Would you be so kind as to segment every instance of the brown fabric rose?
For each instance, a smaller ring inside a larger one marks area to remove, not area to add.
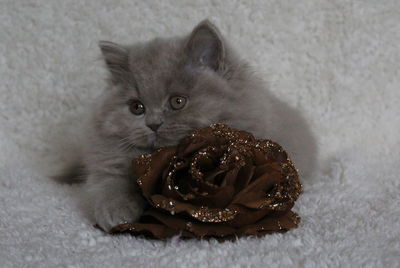
[[[222,124],[214,124],[209,127],[195,131],[184,138],[178,146],[158,149],[154,154],[144,155],[133,161],[133,168],[138,178],[137,183],[149,205],[138,222],[119,225],[111,229],[113,233],[125,232],[148,235],[155,238],[163,239],[179,234],[184,237],[193,238],[215,237],[221,239],[228,239],[248,235],[260,236],[279,231],[285,231],[297,227],[300,218],[291,210],[301,191],[298,174],[292,162],[285,151],[277,144],[269,140],[256,140],[250,133],[232,129]]]

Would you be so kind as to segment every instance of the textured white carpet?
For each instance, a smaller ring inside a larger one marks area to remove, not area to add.
[[[399,0],[341,1],[316,0],[298,1],[182,1],[26,1],[0,0],[0,267],[230,267],[282,267],[293,266],[316,267],[400,267],[400,136],[400,4]],[[226,243],[172,240],[167,242],[150,241],[127,236],[109,236],[93,228],[78,205],[79,188],[57,185],[45,176],[52,167],[48,159],[56,160],[63,157],[54,141],[65,138],[67,132],[74,133],[89,102],[102,90],[104,73],[96,41],[103,39],[125,43],[147,39],[161,35],[169,36],[189,32],[193,26],[206,17],[210,18],[244,55],[263,73],[275,93],[292,104],[303,109],[317,134],[323,165],[310,179],[303,180],[305,191],[295,208],[302,217],[302,223],[296,230],[259,239],[250,238]]]

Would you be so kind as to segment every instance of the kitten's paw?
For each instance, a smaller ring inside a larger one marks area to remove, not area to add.
[[[106,199],[102,201],[97,203],[95,207],[94,216],[97,224],[105,231],[110,231],[111,228],[120,224],[128,222],[132,222],[138,219],[143,211],[143,200],[136,198],[121,197],[117,197],[113,199]]]

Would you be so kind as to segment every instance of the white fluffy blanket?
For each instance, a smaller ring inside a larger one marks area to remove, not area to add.
[[[280,1],[193,1],[189,0],[173,1],[72,1],[24,1],[0,0],[0,267],[7,267],[329,267],[400,267],[400,135],[400,4],[399,0],[333,1],[328,0]],[[74,133],[88,104],[103,88],[103,71],[96,42],[103,39],[126,43],[189,32],[194,25],[206,17],[215,22],[243,55],[264,74],[275,94],[303,110],[317,135],[322,165],[312,177],[303,180],[305,190],[294,209],[303,217],[300,227],[287,233],[223,243],[212,241],[182,241],[178,239],[162,242],[127,236],[110,236],[94,228],[79,206],[79,188],[57,185],[46,177],[54,162],[64,157],[60,149],[68,151],[68,147],[55,145],[55,141],[65,139],[67,132]]]

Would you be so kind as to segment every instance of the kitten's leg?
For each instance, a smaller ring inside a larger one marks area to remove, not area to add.
[[[137,220],[141,214],[144,206],[143,200],[131,180],[125,177],[107,174],[102,175],[101,174],[89,175],[87,183],[87,196],[89,204],[91,204],[94,218],[96,222],[103,230],[108,231],[113,227],[124,222],[131,222]]]

